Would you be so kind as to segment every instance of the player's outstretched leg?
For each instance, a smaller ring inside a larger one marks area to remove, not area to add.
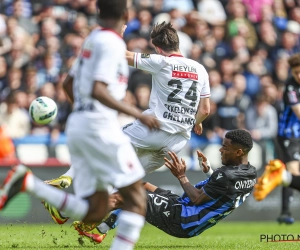
[[[4,181],[2,189],[0,191],[0,210],[2,210],[14,196],[20,192],[21,192],[25,191],[26,181],[28,176],[32,174],[30,170],[23,165],[19,164],[21,165],[18,165],[8,172],[8,174],[5,180]]]
[[[264,172],[261,177],[258,178],[258,182],[255,186],[253,195],[256,200],[259,201],[263,200],[269,193],[277,187],[277,186],[282,184],[282,179],[283,173],[285,170],[285,164],[279,160],[275,159],[277,160],[271,160],[267,166],[266,167]]]
[[[66,223],[69,218],[62,215],[62,213],[54,207],[47,203],[48,202],[43,202],[45,209],[48,210],[49,213],[54,222],[58,224],[62,224]],[[64,175],[55,179],[43,181],[47,184],[58,188],[60,189],[63,188],[67,188],[71,185],[72,181],[72,178],[69,176]]]

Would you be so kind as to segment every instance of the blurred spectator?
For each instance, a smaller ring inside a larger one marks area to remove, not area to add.
[[[35,68],[34,67],[30,67],[26,69],[25,74],[25,83],[23,89],[28,93],[35,93],[39,90],[38,89],[37,72]]]
[[[8,83],[6,87],[1,91],[1,100],[5,100],[7,97],[12,91],[20,89],[22,84],[22,72],[20,69],[16,68],[10,68],[7,73],[8,78],[7,83]]]
[[[28,116],[25,112],[25,111],[18,107],[18,105],[16,97],[16,92],[11,92],[7,97],[5,102],[1,103],[0,108],[0,122],[1,126],[5,126],[8,134],[11,138],[19,138],[23,137],[28,134],[29,134],[30,130],[30,120]]]
[[[142,83],[148,85],[150,88],[152,85],[152,77],[149,73],[144,71],[136,70],[131,75],[128,82],[128,90],[129,90],[133,93],[135,93],[135,91],[138,86],[138,85]]]
[[[26,15],[26,6],[28,9],[28,4],[25,4],[29,2],[30,5],[30,1],[19,0],[15,0],[12,5],[12,16],[13,16],[17,19],[18,23],[18,25],[28,32],[33,41],[34,45],[38,40],[39,39],[39,35],[38,28],[35,23],[31,21],[31,15]]]
[[[217,25],[213,27],[212,33],[217,43],[216,48],[217,62],[220,63],[219,58],[222,59],[230,56],[230,47],[228,43],[228,42],[225,41],[225,26]]]
[[[244,5],[240,2],[235,1],[230,4],[229,12],[230,14],[229,18],[227,22],[227,27],[229,36],[232,37],[239,35],[243,37],[246,41],[247,47],[251,50],[255,48],[257,41],[257,37],[254,26],[249,22],[246,16],[246,10]]]
[[[203,41],[203,52],[200,57],[200,61],[207,70],[208,68],[208,70],[216,68],[217,64],[217,60],[219,59],[217,56],[216,51],[216,47],[217,43],[215,38],[213,36],[209,35],[210,36],[206,36]]]
[[[173,8],[180,9],[183,13],[187,13],[194,9],[194,5],[192,0],[163,0],[163,7],[165,11],[169,11],[171,9],[175,9]]]
[[[227,88],[229,88],[232,84],[232,82],[233,76],[236,71],[235,72],[235,67],[233,61],[227,58],[224,58],[220,63],[220,71],[222,75],[222,84]]]
[[[220,73],[216,70],[212,70],[210,71],[209,72],[209,81],[210,85],[211,97],[210,98],[213,103],[217,104],[223,100],[225,96],[226,92],[226,88],[222,84],[221,79],[222,81]]]
[[[37,71],[37,80],[38,88],[41,88],[46,82],[50,82],[55,83],[58,81],[59,73],[59,69],[55,63],[55,58],[53,54],[49,53],[46,53],[43,59],[43,67]]]
[[[141,109],[141,110],[145,110],[149,108],[149,101],[151,90],[149,86],[149,85],[141,83],[136,87],[136,88],[134,93],[137,101],[137,107]]]
[[[247,84],[246,83],[246,78],[241,74],[238,73],[234,75],[233,79],[233,83],[232,85],[233,87],[236,91],[236,105],[239,109],[240,111],[244,113],[250,106],[252,102],[251,101],[250,97],[246,94],[245,93]]]
[[[217,0],[200,0],[197,7],[201,17],[202,18],[207,22],[212,25],[220,25],[225,23],[227,17],[224,9],[220,2]]]
[[[259,141],[263,139],[274,139],[277,134],[277,124],[278,118],[276,110],[273,106],[269,104],[265,96],[266,95],[259,94],[255,99],[254,105],[247,109],[245,113],[245,122],[246,128],[251,134],[254,140]]]
[[[1,93],[3,89],[8,85],[7,80],[7,65],[4,57],[0,56],[0,91]],[[1,102],[1,97],[0,100]]]
[[[222,137],[224,133],[229,130],[237,129],[242,127],[243,119],[244,119],[242,114],[236,105],[237,91],[232,87],[228,89],[225,96],[221,103],[218,104],[217,115],[218,123],[217,121],[218,126],[216,128],[217,134],[218,132],[219,137]]]
[[[137,17],[139,21],[140,25],[139,26],[139,31],[138,33],[140,37],[147,39],[145,40],[150,40],[150,33],[152,29],[152,17],[150,11],[147,9],[143,9],[139,11]]]
[[[248,11],[248,17],[251,22],[256,23],[260,21],[261,21],[262,18],[261,13],[262,15],[262,11],[265,6],[272,6],[273,2],[273,0],[262,0],[258,1],[248,0],[243,0],[243,2],[245,5]]]

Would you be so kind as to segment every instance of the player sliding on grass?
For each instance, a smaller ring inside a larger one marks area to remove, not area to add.
[[[179,153],[191,137],[191,131],[194,125],[194,131],[198,134],[202,134],[202,121],[206,118],[210,111],[210,104],[209,102],[210,90],[207,72],[202,65],[195,61],[182,56],[179,49],[179,39],[176,31],[170,23],[163,23],[155,25],[151,33],[151,40],[158,54],[149,54],[137,53],[126,51],[126,57],[129,65],[148,72],[152,74],[152,89],[149,104],[149,109],[144,112],[144,114],[155,116],[160,123],[160,128],[152,131],[138,120],[123,127],[123,132],[130,137],[132,144],[136,150],[139,159],[146,172],[149,173],[161,167],[164,163],[164,157],[168,157],[167,151]],[[48,181],[47,183],[61,188],[69,186],[74,176],[72,166],[70,170],[62,176],[56,179]],[[68,218],[64,216],[54,208],[45,203],[45,206],[49,211],[54,221],[60,224],[65,222]]]
[[[144,184],[147,194],[147,204],[146,221],[156,227],[170,235],[182,238],[189,238],[200,234],[207,229],[213,226],[232,212],[236,208],[240,206],[250,194],[256,182],[256,170],[248,161],[248,153],[254,145],[250,134],[244,130],[233,130],[226,133],[220,152],[223,166],[212,172],[207,164],[205,156],[198,151],[199,162],[203,167],[203,172],[208,173],[211,175],[208,179],[200,182],[193,186],[185,175],[186,165],[184,161],[179,159],[175,153],[169,153],[171,161],[165,158],[165,164],[180,183],[185,192],[180,196],[175,194],[168,190],[164,190],[149,183]],[[89,238],[96,242],[100,243],[106,235],[107,231],[101,232],[104,223],[109,228],[113,227],[117,218],[113,215],[108,217],[100,226],[88,231],[86,227],[81,223],[75,221],[74,225],[79,234]],[[113,209],[122,208],[122,199],[118,193],[110,195],[111,205]]]

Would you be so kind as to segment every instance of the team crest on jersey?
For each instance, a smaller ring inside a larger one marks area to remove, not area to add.
[[[150,58],[150,54],[144,53],[142,53],[141,56],[141,58]]]
[[[288,93],[288,98],[291,104],[292,103],[297,103],[298,101],[298,99],[295,91],[291,91],[289,92]]]
[[[89,42],[88,42],[85,44],[84,45],[82,49],[81,56],[83,58],[90,58],[93,45],[92,47],[92,44]]]
[[[176,65],[172,65],[172,77],[181,78],[196,80],[198,80],[198,74],[196,68],[192,66]]]

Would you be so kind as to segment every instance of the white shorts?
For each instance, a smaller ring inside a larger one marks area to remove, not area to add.
[[[96,134],[88,135],[77,133],[70,133],[67,137],[67,143],[70,151],[72,167],[74,168],[74,178],[73,185],[75,194],[83,198],[88,197],[98,191],[107,191],[112,186],[118,188],[126,187],[136,182],[144,177],[145,172],[141,165],[129,140],[129,138],[120,131],[109,131],[105,130]]]
[[[164,157],[169,158],[168,151],[174,151],[176,154],[179,153],[186,144],[188,139],[183,136],[179,134],[172,134],[162,130],[149,130],[148,127],[143,124],[138,120],[137,120],[132,123],[128,124],[123,127],[123,132],[130,137],[131,142],[135,149],[139,159],[146,172],[146,173],[150,173],[163,166],[164,164]]]

